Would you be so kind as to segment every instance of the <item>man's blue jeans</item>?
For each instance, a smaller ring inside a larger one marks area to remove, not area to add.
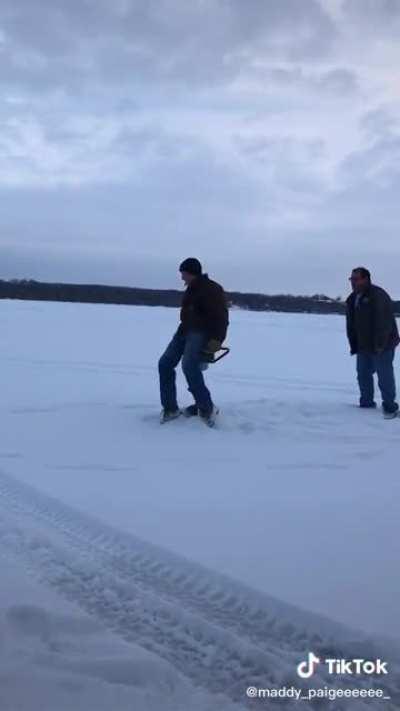
[[[205,384],[201,366],[202,362],[201,353],[207,341],[207,337],[203,332],[193,331],[183,334],[178,331],[159,360],[160,391],[162,407],[168,411],[178,410],[176,386],[176,367],[182,358],[182,368],[188,384],[188,389],[192,394],[198,408],[203,412],[210,412],[213,406],[210,393]]]
[[[374,374],[377,373],[378,379],[378,383],[382,397],[382,402],[384,411],[390,413],[395,412],[398,408],[396,401],[396,389],[393,362],[395,353],[394,349],[388,349],[379,354],[364,352],[358,353],[357,358],[357,372],[360,391],[360,405],[363,407],[374,407]]]

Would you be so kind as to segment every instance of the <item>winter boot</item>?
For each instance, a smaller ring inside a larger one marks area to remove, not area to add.
[[[196,404],[194,404],[187,407],[183,410],[183,415],[188,418],[196,416],[198,416],[199,413],[198,408]]]
[[[164,424],[168,422],[176,419],[181,415],[181,411],[178,409],[172,411],[164,409],[161,411],[160,420],[160,424]]]
[[[399,409],[397,408],[396,410],[390,411],[384,409],[383,412],[384,419],[388,420],[397,418],[399,415]]]
[[[213,404],[213,407],[208,411],[199,411],[199,415],[205,424],[211,428],[215,426],[216,422],[216,418],[219,413],[219,411]]]

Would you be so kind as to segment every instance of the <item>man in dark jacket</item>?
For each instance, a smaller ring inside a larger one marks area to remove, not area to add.
[[[187,258],[180,266],[181,277],[187,287],[183,297],[181,312],[181,322],[178,329],[159,362],[160,390],[162,407],[161,422],[166,422],[179,416],[181,412],[178,407],[177,401],[175,368],[182,358],[182,368],[188,384],[188,388],[196,403],[183,411],[187,416],[199,414],[210,426],[214,423],[217,411],[213,404],[210,393],[205,384],[203,374],[204,355],[217,352],[225,339],[228,325],[228,310],[223,288],[203,273],[201,263],[196,258]]]
[[[393,363],[396,348],[400,341],[397,325],[390,296],[381,288],[371,283],[371,276],[369,271],[362,266],[353,270],[350,279],[353,291],[347,300],[347,333],[352,355],[357,355],[357,372],[360,391],[360,408],[375,408],[376,404],[374,400],[374,383],[373,376],[376,371],[378,378],[378,382],[382,397],[384,414],[386,418],[396,417],[399,408],[396,399],[396,390]]]

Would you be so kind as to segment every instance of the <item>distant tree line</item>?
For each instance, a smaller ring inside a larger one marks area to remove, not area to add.
[[[99,285],[87,285],[59,283],[47,283],[30,280],[18,280],[14,279],[9,281],[0,280],[0,298],[12,299],[112,304],[177,307],[181,304],[182,292],[177,290],[165,290]],[[287,294],[269,295],[254,293],[228,292],[227,296],[230,307],[258,311],[292,312],[304,313],[343,314],[345,309],[344,302],[339,298],[333,299],[321,294],[316,294],[312,296],[295,296]],[[400,302],[395,302],[396,314],[400,315]]]

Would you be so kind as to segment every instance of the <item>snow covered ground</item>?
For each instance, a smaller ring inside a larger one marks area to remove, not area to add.
[[[353,360],[349,358],[342,317],[232,312],[229,340],[233,354],[208,371],[207,379],[222,412],[217,430],[208,430],[199,420],[179,420],[160,428],[156,362],[176,326],[177,312],[171,309],[16,302],[0,302],[1,441],[0,446],[0,541],[1,569],[0,610],[0,711],[169,711],[225,711],[245,707],[245,689],[251,682],[262,687],[296,682],[296,664],[315,648],[391,658],[391,699],[397,699],[400,578],[398,561],[400,420],[384,421],[379,413],[358,410]],[[191,402],[182,377],[178,376],[182,405]],[[375,708],[374,702],[351,701],[349,709]],[[378,703],[380,708],[399,709],[397,700]],[[323,708],[348,709],[325,701]]]

